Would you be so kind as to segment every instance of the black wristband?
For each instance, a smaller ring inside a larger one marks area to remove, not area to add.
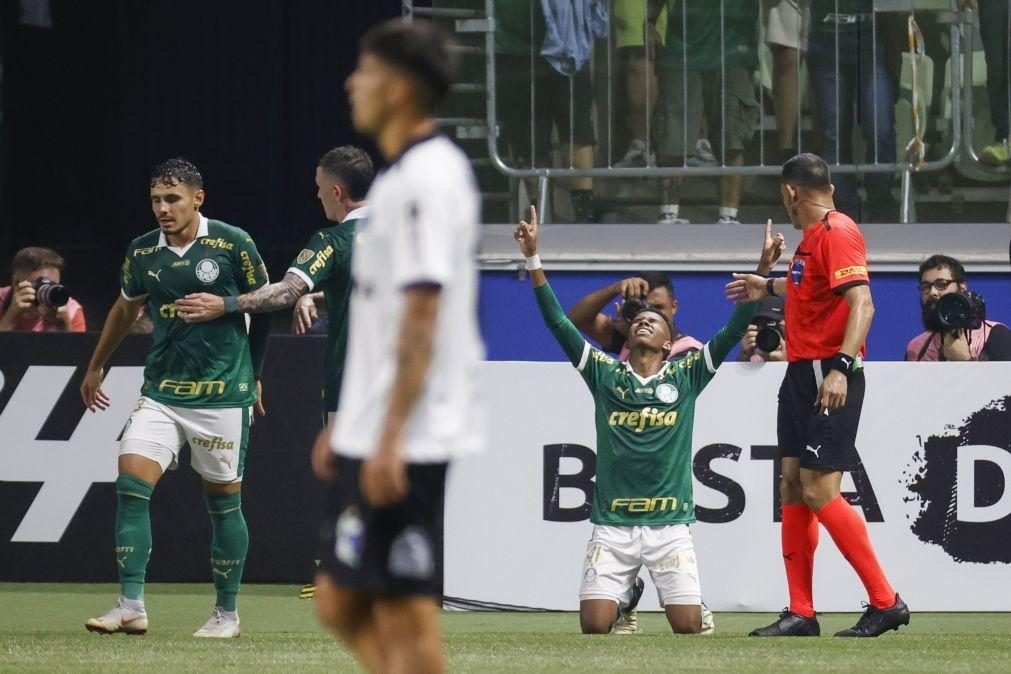
[[[828,363],[828,369],[838,371],[845,375],[848,379],[854,371],[854,365],[855,359],[847,354],[840,352],[835,355]]]
[[[774,290],[775,278],[771,277],[766,280],[766,288],[767,294],[771,297],[778,297]]]

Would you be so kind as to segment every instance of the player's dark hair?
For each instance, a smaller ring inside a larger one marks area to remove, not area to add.
[[[947,267],[951,272],[953,280],[959,283],[965,282],[966,278],[965,270],[962,264],[955,258],[941,254],[937,254],[930,257],[921,264],[919,268],[919,273],[921,280],[925,271],[943,267]]]
[[[320,158],[318,165],[328,175],[340,181],[353,201],[360,201],[364,199],[371,185],[374,175],[374,167],[370,156],[360,148],[349,145],[343,145],[330,150]]]
[[[788,160],[782,167],[781,182],[796,187],[819,191],[827,191],[831,185],[831,175],[827,163],[820,157],[812,153],[801,153]]]
[[[656,271],[648,271],[638,274],[639,277],[646,281],[650,291],[662,287],[667,289],[672,299],[676,299],[673,283],[668,275],[662,272]]]
[[[55,268],[63,272],[65,261],[56,251],[41,247],[27,247],[18,251],[13,258],[11,266],[13,275],[23,277],[43,268]]]
[[[419,97],[418,104],[424,111],[431,113],[437,104],[448,91],[456,76],[456,60],[451,41],[441,29],[429,21],[393,19],[372,28],[362,38],[360,44],[361,51],[372,55],[407,74],[415,83]]]
[[[194,164],[182,157],[174,157],[155,166],[151,175],[150,187],[161,185],[171,187],[179,184],[183,184],[195,189],[203,189],[202,175]]]

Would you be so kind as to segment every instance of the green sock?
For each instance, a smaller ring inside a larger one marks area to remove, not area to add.
[[[241,508],[241,492],[225,495],[205,493],[205,501],[212,523],[211,561],[213,579],[217,594],[216,605],[227,611],[235,611],[244,563],[248,548],[249,539],[247,526]]]
[[[143,600],[145,577],[152,545],[152,538],[149,507],[154,485],[131,475],[120,474],[115,481],[117,497],[116,534],[116,559],[122,596],[132,600]]]

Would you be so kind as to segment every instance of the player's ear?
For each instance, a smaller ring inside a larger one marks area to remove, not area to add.
[[[205,197],[205,193],[203,189],[197,189],[193,195],[193,201],[195,210],[199,210],[203,203]]]
[[[333,193],[335,198],[338,202],[342,202],[345,195],[345,191],[343,187],[340,183],[335,182],[333,185]]]

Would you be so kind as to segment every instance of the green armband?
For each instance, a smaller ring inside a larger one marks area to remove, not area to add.
[[[238,298],[235,296],[225,296],[223,298],[224,312],[227,314],[234,313],[238,311]]]

